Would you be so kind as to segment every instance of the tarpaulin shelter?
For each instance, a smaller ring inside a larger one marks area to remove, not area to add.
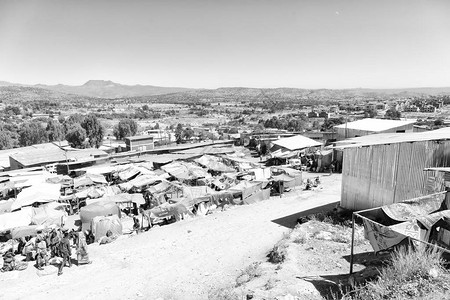
[[[111,231],[114,235],[122,235],[122,224],[120,219],[117,215],[114,215],[110,216],[98,216],[93,218],[91,226],[92,232],[95,238],[96,243],[101,237],[106,236],[107,231]]]
[[[160,167],[162,169],[174,177],[180,180],[188,180],[211,176],[202,168],[191,163],[181,162],[174,162]]]
[[[11,207],[14,201],[14,199],[10,199],[8,200],[0,201],[0,215],[11,212]]]
[[[140,175],[140,170],[137,168],[131,165],[128,165],[130,166],[126,169],[118,173],[119,178],[123,181],[128,181],[132,179],[138,175],[139,173]]]
[[[103,216],[118,215],[120,218],[120,210],[118,206],[115,202],[109,201],[99,201],[81,208],[80,211],[80,217],[82,224],[82,229],[85,230],[90,228],[93,218],[99,216]]]
[[[27,226],[22,226],[11,229],[11,238],[13,239],[17,239],[28,236],[35,236],[37,235],[37,231],[36,230],[38,226],[39,225],[29,225]]]
[[[270,150],[271,152],[275,151],[279,149],[283,149],[291,151],[299,150],[312,147],[317,147],[322,145],[323,144],[307,137],[300,135],[296,135],[294,136],[280,139],[272,142],[273,146]]]
[[[55,201],[59,199],[60,195],[61,184],[40,183],[39,185],[35,185],[28,188],[23,189],[17,196],[17,198],[11,206],[12,211],[22,208],[20,207],[31,205],[38,202],[45,203]]]
[[[64,225],[66,221],[67,217],[67,213],[63,210],[55,209],[59,206],[51,205],[43,205],[37,208],[33,208],[33,214],[32,218],[31,223],[35,225],[41,225],[48,226],[54,224],[60,226]],[[65,204],[57,203],[60,205],[64,205]]]
[[[242,193],[242,197],[244,200],[253,194],[261,190],[264,183],[260,182],[255,182],[243,181],[238,184],[230,188],[230,190],[235,191],[241,191]]]
[[[151,186],[148,189],[147,187],[147,191],[153,194],[158,193],[165,191],[171,187],[171,185],[168,181],[164,180],[161,181],[161,182],[155,185]]]
[[[317,162],[318,164],[317,169],[319,172],[324,170],[325,169],[329,169],[331,165],[333,158],[333,150],[319,150],[315,152],[315,157],[317,158]]]
[[[33,208],[31,207],[25,207],[21,209],[21,210],[13,212],[0,215],[0,232],[3,232],[10,229],[17,227],[23,226],[27,226],[31,224],[31,222],[33,214]]]
[[[397,245],[411,241],[436,245],[444,251],[450,253],[450,198],[448,193],[444,191],[394,204],[353,212],[352,225],[353,223],[351,254],[351,264],[350,273],[352,273],[353,261],[354,227],[355,216],[362,219],[364,224],[365,234],[375,252],[388,249]],[[449,232],[445,235],[445,231]]]
[[[248,197],[244,199],[243,200],[245,204],[250,204],[270,199],[270,189],[263,189],[254,193]]]
[[[145,200],[142,194],[140,193],[135,193],[131,194],[127,193],[122,193],[118,194],[109,196],[105,196],[101,198],[96,199],[92,199],[86,200],[86,204],[90,205],[94,203],[99,202],[109,201],[117,204],[130,203],[135,203],[139,206],[145,204]]]
[[[87,173],[86,172],[85,177],[86,177],[91,179],[94,183],[99,184],[108,184],[108,183],[104,175],[101,174]]]
[[[227,166],[223,163],[222,163],[218,157],[207,155],[203,155],[203,156],[195,160],[196,162],[205,167],[213,171],[220,172],[234,172],[235,170],[236,169]]]
[[[133,188],[137,188],[139,189],[152,184],[161,180],[162,179],[158,176],[154,175],[141,175],[132,180],[128,182],[132,187]]]
[[[94,181],[90,178],[83,175],[83,176],[76,178],[74,178],[74,188],[78,188],[84,186],[89,186],[94,185]]]

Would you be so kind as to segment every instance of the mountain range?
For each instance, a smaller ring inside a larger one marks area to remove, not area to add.
[[[104,80],[91,80],[80,86],[61,85],[45,85],[41,84],[29,85],[0,81],[0,100],[14,101],[19,100],[38,100],[48,99],[58,100],[105,99],[117,99],[126,98],[144,102],[149,101],[167,103],[212,102],[243,101],[247,102],[256,101],[296,101],[311,102],[327,100],[335,101],[350,100],[382,100],[392,98],[399,98],[429,95],[450,95],[450,87],[434,88],[436,87],[422,88],[384,89],[365,89],[361,88],[351,89],[328,89],[266,88],[227,87],[215,89],[192,89],[176,87],[163,87],[147,85],[126,85]]]
[[[38,88],[63,93],[98,98],[107,98],[111,99],[131,97],[160,95],[164,94],[175,93],[190,90],[186,88],[170,87],[163,87],[147,85],[126,85],[104,80],[88,80],[85,84],[78,86],[65,85],[61,84],[55,85],[45,85],[41,84],[33,85],[17,84],[4,81],[0,81],[0,86],[16,86]]]

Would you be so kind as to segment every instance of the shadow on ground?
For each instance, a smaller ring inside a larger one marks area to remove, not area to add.
[[[311,209],[299,212],[280,218],[272,220],[271,221],[277,224],[291,229],[295,227],[299,218],[305,217],[312,214],[322,213],[326,212],[331,211],[335,208],[339,201],[331,203]]]

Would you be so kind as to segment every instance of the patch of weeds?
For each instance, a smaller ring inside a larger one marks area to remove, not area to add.
[[[285,260],[287,252],[286,251],[286,244],[282,242],[278,242],[267,255],[268,259],[269,262],[277,264],[281,263]]]
[[[293,243],[300,244],[305,244],[308,239],[308,233],[305,231],[299,231],[298,233],[294,233],[293,242]]]
[[[269,290],[273,289],[276,285],[277,280],[273,278],[269,278],[267,282],[265,283],[264,288],[265,290]]]
[[[248,282],[257,277],[260,277],[262,274],[262,270],[259,262],[254,262],[245,268],[237,278],[236,281],[236,286],[240,286]]]
[[[215,300],[232,300],[241,299],[241,295],[231,286],[228,286],[224,287],[216,287],[208,291],[208,299]]]

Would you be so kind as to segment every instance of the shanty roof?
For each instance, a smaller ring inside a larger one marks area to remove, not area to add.
[[[149,135],[136,135],[138,136],[126,137],[125,140],[135,141],[142,140],[149,140],[149,139],[153,140],[153,136]]]
[[[342,149],[346,148],[367,146],[408,142],[428,141],[433,140],[450,140],[450,127],[447,127],[436,130],[424,132],[402,133],[389,133],[375,134],[353,138],[337,142],[335,148],[339,148]]]
[[[28,149],[13,154],[9,156],[24,166],[31,166],[47,164],[59,162],[69,160],[79,160],[92,158],[95,156],[107,156],[106,152],[96,149],[90,149],[70,150],[66,151],[56,146],[51,147],[40,149]]]
[[[343,128],[365,131],[376,132],[380,132],[388,130],[394,128],[411,124],[415,123],[416,121],[393,120],[381,119],[367,118],[351,122],[348,122],[345,124],[334,126],[336,128],[340,128],[345,129]]]
[[[60,149],[62,147],[66,147],[68,146],[67,141],[62,141],[60,142],[54,142],[38,144],[17,148],[10,149],[0,150],[0,170],[3,169],[8,169],[10,166],[10,161],[9,157],[14,155],[18,153],[31,151],[39,149],[39,150],[48,151],[52,151],[56,149]]]
[[[273,144],[287,149],[292,151],[294,150],[298,150],[311,147],[320,146],[323,144],[314,140],[301,135],[297,135],[295,136],[280,139],[272,142]]]

